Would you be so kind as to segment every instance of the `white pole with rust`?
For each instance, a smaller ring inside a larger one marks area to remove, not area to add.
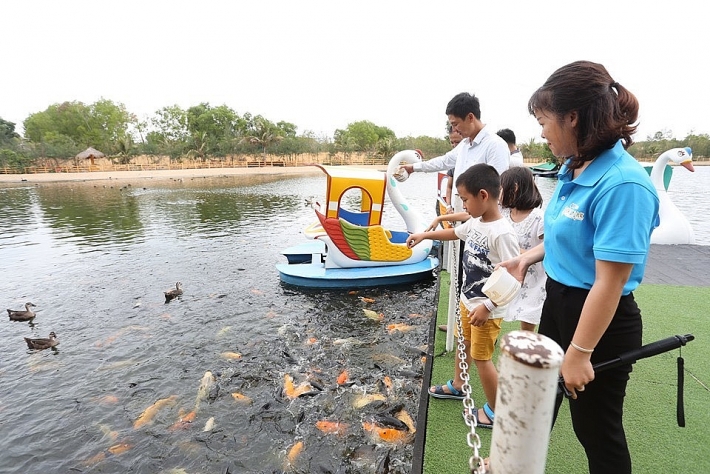
[[[499,377],[495,408],[495,421],[492,435],[489,470],[493,474],[544,474],[560,368],[564,354],[559,345],[546,336],[527,331],[512,331],[501,339],[501,354],[498,361]]]

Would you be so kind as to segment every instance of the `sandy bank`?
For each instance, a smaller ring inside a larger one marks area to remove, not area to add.
[[[9,174],[0,174],[0,183],[38,183],[84,181],[109,180],[169,179],[229,176],[284,175],[317,175],[323,173],[319,168],[312,166],[297,166],[299,167],[225,168],[197,169],[165,170],[94,172],[66,173]],[[353,165],[357,168],[386,170],[386,165]]]

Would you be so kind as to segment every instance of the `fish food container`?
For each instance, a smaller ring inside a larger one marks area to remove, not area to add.
[[[503,267],[498,267],[490,276],[487,280],[482,289],[483,293],[487,296],[498,306],[506,305],[512,301],[517,295],[521,287],[521,283],[514,277]]]

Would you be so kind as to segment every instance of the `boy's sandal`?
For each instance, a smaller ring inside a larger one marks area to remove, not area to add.
[[[453,380],[449,380],[445,386],[448,388],[448,392],[444,391],[444,386],[440,385],[436,385],[433,390],[429,389],[429,395],[435,398],[446,399],[451,399],[464,400],[464,394],[453,386]]]
[[[479,418],[478,413],[478,409],[474,408],[472,411],[473,416],[476,421],[476,426],[481,428],[492,429],[494,424],[495,414],[487,402],[486,402],[482,408],[481,408],[489,419],[489,423],[483,423]],[[466,419],[467,413],[465,410],[463,413],[464,419]]]

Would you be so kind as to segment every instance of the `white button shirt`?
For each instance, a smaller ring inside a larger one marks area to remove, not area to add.
[[[486,163],[494,167],[501,174],[510,167],[510,151],[505,141],[495,133],[489,133],[485,126],[472,141],[468,138],[464,139],[453,149],[444,155],[419,163],[414,163],[412,168],[416,171],[430,172],[454,169],[453,181],[454,185],[459,176],[471,166],[480,163]],[[457,213],[462,210],[462,204],[454,188],[454,209]]]

